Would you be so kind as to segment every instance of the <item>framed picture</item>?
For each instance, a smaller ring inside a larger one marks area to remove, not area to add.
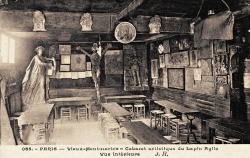
[[[62,72],[66,72],[70,71],[70,65],[60,65],[60,71]]]
[[[197,50],[192,50],[190,51],[189,52],[189,57],[190,63],[190,67],[197,67]]]
[[[215,44],[215,48],[217,53],[222,52],[226,52],[226,41],[218,40],[216,40]]]
[[[71,71],[75,72],[79,72],[86,71],[86,55],[84,54],[71,54]]]
[[[152,61],[151,59],[151,78],[158,78],[158,60],[157,59],[153,59]]]
[[[163,54],[164,55],[159,55],[159,66],[160,68],[164,68],[165,66],[165,55]]]
[[[182,51],[184,52],[179,52],[173,53],[171,54],[170,61],[171,65],[175,67],[188,66],[189,64],[189,56],[188,51]]]
[[[62,54],[71,54],[71,45],[59,45],[59,53]]]
[[[171,88],[184,90],[185,88],[185,72],[184,70],[186,69],[182,68],[169,68],[167,69],[168,77],[168,87]]]
[[[87,62],[87,71],[90,71],[91,69],[91,62]]]
[[[165,54],[165,65],[166,67],[171,66],[171,54]]]
[[[61,64],[70,64],[70,55],[61,55]]]

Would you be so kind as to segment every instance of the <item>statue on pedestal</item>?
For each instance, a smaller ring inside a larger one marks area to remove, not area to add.
[[[33,14],[33,22],[34,26],[33,31],[46,31],[45,26],[45,17],[41,11],[36,10]]]
[[[91,14],[89,13],[84,13],[81,18],[80,21],[80,23],[82,27],[81,31],[92,31],[92,27],[91,29],[93,23]]]
[[[150,34],[159,33],[160,33],[161,24],[161,20],[159,15],[156,15],[150,19],[149,26],[150,30]]]

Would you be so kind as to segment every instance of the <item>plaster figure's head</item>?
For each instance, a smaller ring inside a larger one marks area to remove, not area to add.
[[[36,51],[38,55],[42,55],[42,54],[45,49],[43,46],[39,46],[34,50]]]

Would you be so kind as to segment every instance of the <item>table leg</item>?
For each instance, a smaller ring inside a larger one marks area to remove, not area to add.
[[[152,115],[150,111],[150,128],[152,128]]]
[[[215,129],[213,128],[208,127],[207,141],[208,144],[213,144],[213,138],[215,135]]]
[[[48,123],[45,123],[45,142],[48,143],[49,141],[48,127]]]
[[[19,125],[19,131],[20,139],[22,142],[23,136],[23,134],[22,125]]]
[[[187,137],[186,144],[190,143],[189,142],[189,139],[190,135],[193,135],[195,142],[200,143],[197,139],[195,134],[192,130],[192,124],[193,126],[192,122],[195,118],[195,116],[191,117],[188,117],[190,116],[186,114],[187,119],[190,121],[189,128],[188,129],[189,131]]]
[[[57,111],[57,107],[54,107],[55,119],[58,119]]]

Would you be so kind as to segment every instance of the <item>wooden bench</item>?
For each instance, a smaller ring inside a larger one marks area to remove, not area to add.
[[[138,121],[134,122],[122,122],[122,126],[126,128],[131,135],[137,140],[137,143],[142,144],[172,144],[172,142],[166,139],[160,134],[155,130],[154,130],[142,122],[141,121]]]

